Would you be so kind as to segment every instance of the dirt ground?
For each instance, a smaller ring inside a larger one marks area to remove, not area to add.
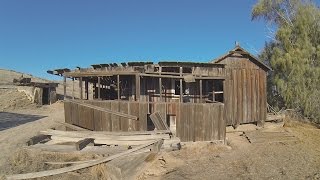
[[[207,142],[183,143],[181,151],[162,152],[152,161],[148,162],[138,179],[217,179],[320,179],[320,130],[306,123],[287,118],[284,123],[266,123],[264,128],[260,129],[253,125],[243,125],[234,131],[229,130],[227,134],[227,145],[220,145]],[[35,135],[41,130],[57,126],[53,121],[64,121],[63,104],[59,102],[49,106],[36,107],[27,103],[22,106],[9,106],[16,108],[2,108],[9,103],[3,103],[2,101],[8,100],[8,94],[4,95],[0,92],[0,99],[2,110],[0,113],[0,145],[1,149],[0,158],[0,175],[7,174],[8,170],[12,166],[16,168],[15,172],[26,172],[29,160],[27,158],[23,161],[25,154],[20,152],[26,141],[31,137]],[[248,131],[269,132],[286,132],[296,137],[297,141],[256,143],[250,143],[243,133]],[[92,174],[97,174],[97,176],[89,176],[93,179],[100,179],[103,174],[104,164],[89,170]],[[80,177],[74,173],[67,173],[69,174],[60,175],[58,179],[76,179]],[[21,105],[24,100],[18,99],[15,103]],[[38,170],[47,168],[48,167],[42,166]],[[39,162],[30,163],[39,165]],[[25,167],[20,163],[26,163]],[[80,159],[87,158],[82,156]]]
[[[228,142],[228,146],[217,145],[206,143],[188,143],[184,145],[181,151],[167,152],[162,153],[161,157],[150,166],[146,172],[140,176],[140,179],[232,179],[320,179],[320,130],[308,124],[290,120],[286,120],[283,128],[282,124],[266,123],[265,128],[258,131],[284,131],[289,132],[297,138],[296,142],[262,143],[252,144],[244,137],[242,132],[237,132],[227,133]],[[249,126],[251,131],[253,126]]]

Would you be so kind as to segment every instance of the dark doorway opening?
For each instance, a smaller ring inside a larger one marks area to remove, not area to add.
[[[48,105],[49,103],[49,88],[43,88],[42,99],[42,104],[44,105]]]

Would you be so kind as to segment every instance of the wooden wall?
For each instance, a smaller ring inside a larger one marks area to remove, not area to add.
[[[220,62],[226,64],[227,76],[224,89],[225,93],[224,99],[225,105],[225,116],[227,125],[232,125],[236,126],[240,124],[256,122],[259,124],[264,122],[266,119],[267,110],[266,89],[266,72],[254,63],[248,59],[241,56],[235,56],[230,56]]]
[[[128,114],[136,116],[140,119],[136,120],[132,120],[114,115],[66,101],[64,104],[65,110],[65,122],[76,125],[90,130],[101,131],[144,131],[148,130],[148,114],[158,111],[167,121],[167,117],[174,116],[176,119],[176,136],[180,138],[183,141],[214,141],[218,140],[225,141],[225,131],[226,125],[223,114],[224,110],[224,105],[221,103],[210,103],[206,104],[190,103],[151,103],[127,101],[80,101],[85,103]]]

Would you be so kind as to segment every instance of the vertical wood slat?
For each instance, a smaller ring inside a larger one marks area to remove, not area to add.
[[[253,121],[256,122],[257,120],[257,100],[256,96],[257,98],[256,92],[258,89],[256,83],[256,77],[257,79],[256,75],[255,70],[252,70],[252,107],[253,105],[252,111]]]
[[[251,86],[251,69],[247,69],[247,94],[246,92],[247,96],[247,119],[248,121],[246,122],[253,122],[252,119],[252,115],[251,111],[252,107],[251,102],[252,97]]]
[[[139,117],[139,102],[131,102],[127,104],[129,105],[128,108],[128,114],[133,115],[137,117]],[[139,125],[140,118],[138,121],[130,119],[128,121],[128,131],[137,131],[139,130],[139,126],[140,124]]]
[[[237,70],[232,70],[234,71],[233,76],[233,80],[234,80],[232,89],[233,89],[234,106],[233,111],[234,118],[233,120],[233,124],[236,124],[236,122],[239,116],[238,115],[238,111],[239,107],[238,100],[237,91],[239,91],[238,87],[237,74]]]
[[[102,113],[101,118],[102,127],[103,131],[112,131],[112,125],[111,114],[109,113],[104,113],[106,112]],[[111,102],[109,101],[105,101],[101,104],[102,106],[102,107],[107,109],[111,109]]]
[[[119,118],[120,122],[120,126],[119,130],[122,131],[128,131],[128,118],[122,117]],[[129,102],[121,101],[119,101],[119,112],[121,112],[127,114],[128,114],[128,110]]]
[[[121,128],[120,121],[120,117],[115,115],[111,114],[112,130],[113,131],[120,131],[120,126]],[[112,101],[111,104],[111,109],[112,111],[116,111],[119,112],[119,101]]]
[[[139,130],[142,131],[146,131],[147,129],[147,121],[148,107],[148,103],[142,102],[140,103],[139,104]]]
[[[240,125],[240,122],[243,122],[242,113],[243,115],[243,105],[242,92],[243,82],[241,76],[242,78],[242,72],[239,68],[239,70],[237,70],[238,84],[238,99],[239,103],[237,104],[239,104],[238,108],[237,112],[238,110],[238,114],[237,118],[238,116],[236,123],[236,125]]]
[[[72,116],[72,105],[74,105],[69,102],[65,102],[64,105],[65,118],[65,122],[68,123],[72,124],[73,117]]]
[[[260,85],[260,75],[259,70],[256,70],[256,78],[257,76],[256,81],[256,86],[258,87],[256,93],[257,97],[256,95],[257,104],[256,108],[257,106],[257,113],[256,111],[257,115],[257,123],[259,124],[261,121],[260,112],[261,108],[260,103],[261,105],[260,101],[261,103],[260,98],[260,89],[259,91]]]
[[[243,121],[245,124],[248,120],[247,115],[248,102],[247,101],[247,84],[246,71],[247,71],[246,69],[242,69],[242,76],[243,84],[242,91],[243,89],[242,93],[243,91]]]
[[[103,122],[102,115],[103,113],[101,111],[94,109],[93,112],[94,129],[96,131],[103,131]],[[97,102],[93,103],[93,105],[101,107],[101,103],[103,102]]]

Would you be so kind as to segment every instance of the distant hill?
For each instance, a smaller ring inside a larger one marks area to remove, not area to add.
[[[23,73],[14,71],[12,70],[0,69],[0,85],[8,85],[13,84],[13,80],[14,78],[18,79],[19,78],[23,75],[23,77],[30,78],[32,82],[53,82],[42,78],[36,77],[30,74]]]

